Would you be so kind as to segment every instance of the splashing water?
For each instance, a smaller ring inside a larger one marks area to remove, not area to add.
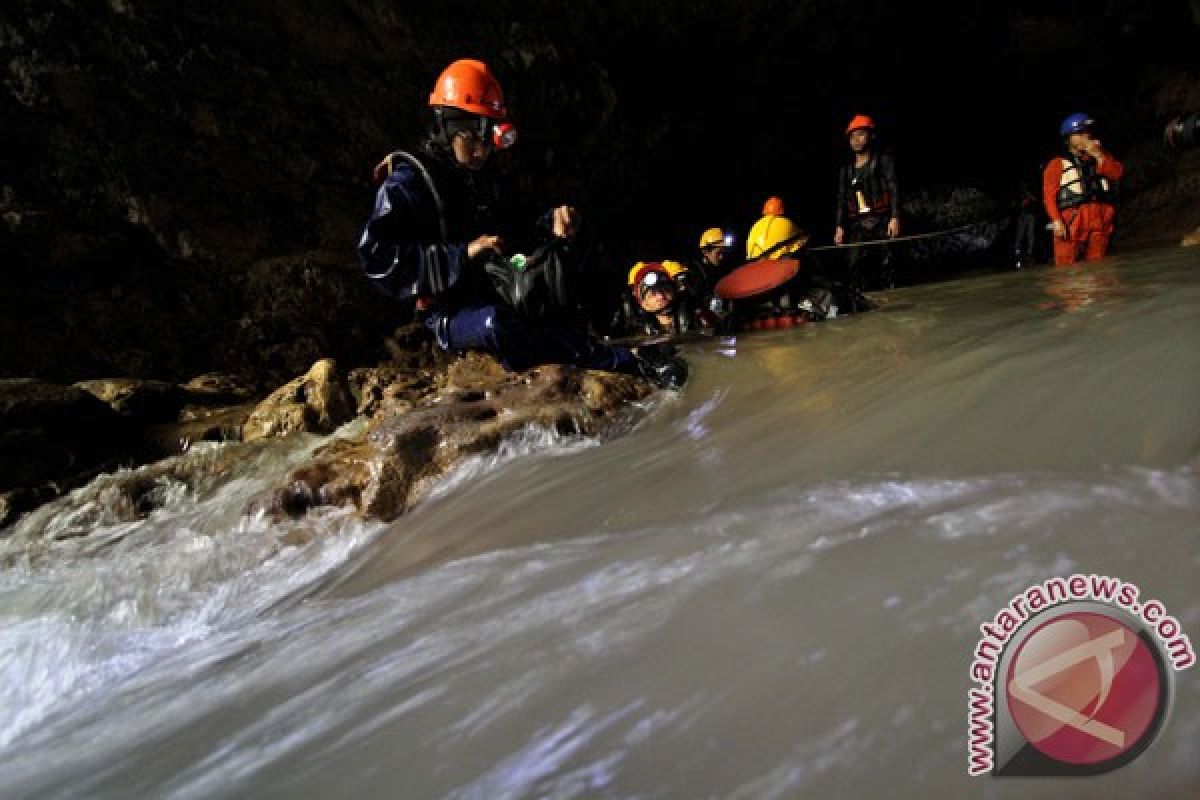
[[[1198,636],[1196,519],[1200,506],[1200,276],[1195,257],[1180,251],[1113,260],[1082,269],[1001,275],[891,292],[881,312],[692,348],[693,380],[679,397],[660,400],[630,435],[601,443],[527,429],[496,455],[465,461],[408,516],[388,525],[365,523],[339,510],[285,525],[245,513],[246,502],[319,444],[314,438],[272,445],[211,484],[161,483],[148,516],[122,512],[101,480],[33,518],[6,542],[0,582],[0,783],[12,797],[895,797],[1004,797],[1184,796],[1200,788],[1194,743],[1200,735],[1200,688],[1190,671],[1178,674],[1174,708],[1158,742],[1135,762],[1109,775],[1070,782],[966,778],[966,672],[980,625],[1023,588],[1054,575],[1091,571],[1136,582]]]

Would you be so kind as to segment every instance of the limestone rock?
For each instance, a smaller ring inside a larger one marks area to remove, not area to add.
[[[1187,247],[1200,245],[1200,227],[1197,227],[1195,230],[1184,236],[1181,242],[1181,246]]]
[[[350,505],[366,516],[390,520],[408,511],[437,479],[469,455],[495,451],[504,440],[528,426],[554,430],[563,435],[599,435],[609,429],[614,412],[649,394],[653,387],[638,377],[552,365],[517,374],[508,373],[490,357],[471,353],[451,367],[443,391],[423,399],[418,407],[409,411],[404,404],[381,405],[364,434],[354,439],[333,441],[318,451],[310,462],[294,470],[264,503],[277,515],[298,516],[314,506]]]
[[[195,377],[180,386],[188,403],[203,406],[221,406],[245,403],[255,396],[255,389],[237,377],[220,373],[206,373]]]
[[[177,385],[162,381],[115,378],[79,382],[74,385],[94,395],[119,413],[146,422],[167,422],[177,419],[184,401],[184,393]]]
[[[392,364],[385,364],[380,366],[353,370],[348,377],[351,390],[357,401],[357,415],[372,416],[382,409],[410,410],[436,390],[437,377],[429,370],[410,371]]]
[[[315,363],[309,372],[278,389],[262,402],[250,415],[243,428],[243,441],[249,441],[301,431],[328,433],[353,417],[354,405],[349,388],[332,359],[325,359]]]
[[[102,401],[83,389],[28,379],[0,380],[0,491],[52,482],[70,486],[105,465],[119,461],[129,455],[129,423]]]

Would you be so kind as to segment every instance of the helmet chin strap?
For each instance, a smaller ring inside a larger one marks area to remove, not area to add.
[[[452,147],[446,126],[443,109],[439,107],[433,108],[434,122],[432,141],[445,151],[450,151]]]

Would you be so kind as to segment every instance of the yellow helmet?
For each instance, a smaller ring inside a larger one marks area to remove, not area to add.
[[[732,247],[735,241],[735,236],[733,232],[714,227],[704,231],[700,238],[698,247],[702,250],[713,247],[723,247],[728,248]]]
[[[786,217],[772,215],[761,218],[751,229],[747,238],[746,250],[748,259],[755,259],[770,251],[772,256],[778,257],[800,250],[806,242],[806,238],[802,238],[802,230]],[[796,239],[787,245],[773,250],[776,246],[790,239]]]
[[[673,281],[679,274],[688,272],[688,267],[683,263],[671,260],[665,260],[660,262],[636,262],[628,272],[627,285],[631,287],[635,286],[646,272],[653,271],[665,272]]]
[[[682,263],[671,260],[665,260],[660,263],[662,267],[672,279],[677,279],[680,274],[688,272],[688,267]]]
[[[718,246],[724,244],[725,235],[722,229],[714,227],[706,230],[702,233],[699,242],[699,248],[702,249],[713,246]]]

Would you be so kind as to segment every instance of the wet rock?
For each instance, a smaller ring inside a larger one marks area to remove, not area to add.
[[[126,379],[84,380],[73,385],[89,392],[119,413],[147,423],[166,422],[178,419],[186,395],[177,385],[163,381]]]
[[[563,435],[600,435],[611,428],[615,412],[648,395],[653,387],[638,377],[553,365],[515,374],[506,372],[494,359],[480,354],[469,354],[450,368],[441,391],[424,399],[419,407],[409,411],[401,405],[381,406],[365,432],[359,437],[331,442],[315,454],[312,461],[294,470],[265,502],[269,509],[277,515],[298,516],[314,506],[351,505],[367,516],[388,520],[405,513],[421,498],[433,482],[469,455],[495,451],[504,440],[529,427],[553,430]]]
[[[1181,242],[1181,246],[1187,247],[1200,245],[1200,227],[1198,227],[1190,233],[1184,236]]]
[[[410,410],[436,390],[437,378],[431,371],[410,371],[392,364],[352,370],[348,377],[348,383],[357,403],[356,415],[373,416],[381,409],[386,408],[399,411]]]
[[[444,385],[449,392],[465,392],[493,390],[501,386],[517,382],[519,378],[508,372],[493,358],[480,352],[468,352],[462,357],[454,361],[446,371]]]
[[[243,440],[249,441],[301,431],[321,433],[329,433],[353,417],[354,405],[348,385],[332,359],[325,359],[315,363],[306,374],[290,382],[274,392],[251,413],[243,427]]]
[[[37,486],[50,481],[62,488],[74,485],[104,467],[118,462],[130,456],[130,426],[128,421],[90,393],[77,387],[46,383],[30,379],[0,380],[0,491]]]
[[[256,389],[238,377],[219,373],[204,373],[180,385],[180,390],[184,393],[187,403],[202,406],[224,406],[248,402],[256,393]]]
[[[235,442],[241,440],[243,427],[256,407],[255,403],[212,409],[187,407],[180,421],[147,427],[144,432],[146,447],[152,458],[163,458],[186,451],[193,443],[204,441],[213,442]]]
[[[384,344],[395,366],[412,371],[429,370],[445,367],[449,357],[437,347],[431,331],[421,322],[412,322],[394,330],[392,334],[386,338]]]

